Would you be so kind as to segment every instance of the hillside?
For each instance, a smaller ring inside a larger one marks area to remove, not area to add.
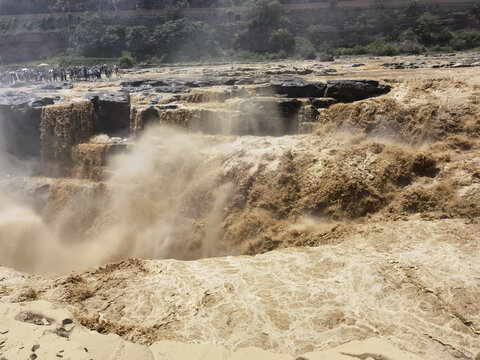
[[[284,50],[279,56],[312,56],[316,52],[325,52],[332,48],[346,48],[355,53],[375,53],[376,49],[365,47],[376,39],[386,42],[393,42],[397,52],[402,53],[429,51],[426,47],[438,45],[440,50],[447,51],[463,50],[480,46],[480,35],[472,33],[463,40],[462,33],[480,28],[480,8],[477,0],[454,1],[436,0],[405,1],[401,0],[350,0],[303,2],[284,2],[277,7],[273,1],[264,0],[264,11],[279,14],[278,20],[264,28],[253,28],[252,21],[258,14],[254,7],[226,2],[198,2],[182,3],[115,1],[76,1],[74,6],[68,2],[44,1],[15,2],[5,1],[0,4],[0,60],[5,64],[22,61],[40,60],[59,55],[80,55],[94,57],[117,57],[127,53],[139,59],[150,57],[162,58],[169,50],[164,48],[166,38],[153,39],[155,28],[183,18],[196,23],[205,30],[193,30],[192,34],[207,31],[210,35],[201,36],[217,44],[206,50],[200,57],[222,55],[240,50],[276,54]],[[410,29],[417,30],[419,18],[426,13],[433,13],[440,21],[432,27],[445,27],[451,32],[446,41],[423,42],[404,32]],[[132,43],[143,43],[144,51],[128,45],[129,28],[133,26],[140,26],[132,36]],[[180,60],[197,59],[186,51],[184,55],[166,56],[176,61]],[[392,55],[383,43],[372,47],[380,48],[378,54]],[[177,44],[187,41],[196,41],[185,37],[172,40]],[[82,27],[89,27],[90,36],[84,37]],[[186,25],[177,25],[175,31],[184,31]],[[272,35],[278,30],[284,31],[276,35]],[[92,11],[88,16],[82,11]],[[272,40],[271,36],[277,36],[278,40]]]

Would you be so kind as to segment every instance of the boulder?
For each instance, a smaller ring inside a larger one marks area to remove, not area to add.
[[[85,96],[93,102],[97,119],[97,127],[100,132],[110,135],[124,135],[128,134],[130,123],[130,95],[126,92],[114,92],[108,93],[90,94]]]
[[[388,93],[391,89],[390,86],[381,84],[377,81],[371,80],[333,80],[327,82],[327,86],[325,96],[333,98],[342,102],[350,102],[364,99]]]
[[[326,84],[321,82],[309,82],[301,78],[288,78],[284,79],[275,79],[270,81],[270,86],[276,94],[281,95],[285,95],[290,98],[304,98],[319,97],[323,97],[326,89]]]

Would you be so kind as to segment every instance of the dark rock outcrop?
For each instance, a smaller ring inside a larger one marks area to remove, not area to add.
[[[127,135],[129,130],[130,122],[130,95],[126,92],[115,92],[109,93],[90,94],[85,96],[93,102],[97,119],[96,120],[98,131],[110,135]]]
[[[338,100],[331,98],[315,98],[310,100],[312,106],[313,106],[317,109],[322,109],[327,108],[332,105],[338,103]]]
[[[188,92],[193,88],[205,87],[217,85],[221,85],[222,83],[221,79],[211,78],[204,77],[200,79],[188,78],[179,78],[157,79],[135,79],[124,81],[120,84],[123,90],[133,93],[144,92],[151,93],[155,92],[160,93],[170,93],[175,94]]]
[[[19,91],[9,91],[2,94],[0,98],[0,104],[1,108],[8,107],[17,111],[20,111],[35,108],[40,108],[47,105],[54,103],[53,99],[45,97],[41,98],[33,94]]]
[[[327,82],[327,87],[324,96],[333,98],[343,102],[350,102],[364,99],[388,93],[391,90],[390,86],[381,84],[377,81],[371,80],[333,80]]]
[[[10,91],[0,95],[0,150],[5,151],[16,156],[25,157],[36,157],[40,156],[40,129],[42,108],[47,105],[55,103],[52,98],[42,98],[38,97],[33,94],[17,91]]]
[[[325,83],[319,82],[309,82],[301,78],[288,78],[286,79],[275,79],[270,81],[270,86],[276,94],[280,95],[284,95],[290,98],[308,98],[323,97],[327,86]]]
[[[37,89],[42,90],[53,90],[53,91],[57,90],[68,89],[72,89],[74,86],[73,82],[54,82],[56,83],[52,83],[42,84],[37,87]]]

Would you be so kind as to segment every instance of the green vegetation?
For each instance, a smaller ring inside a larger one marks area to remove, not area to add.
[[[270,35],[269,40],[271,48],[274,52],[284,51],[288,54],[291,54],[293,52],[295,45],[295,37],[291,34],[289,30],[283,28],[271,32]]]
[[[408,0],[406,1],[405,10],[405,14],[408,16],[414,16],[418,10],[418,0]]]
[[[199,21],[194,21],[184,18],[169,21],[150,30],[143,25],[123,26],[119,25],[107,27],[99,14],[83,13],[76,25],[71,26],[69,33],[70,43],[69,54],[75,56],[84,56],[89,57],[97,55],[109,57],[118,57],[126,53],[141,60],[151,57],[156,57],[165,61],[178,60],[194,60],[217,55],[218,51],[218,45],[216,39],[216,32],[206,23]]]
[[[295,45],[295,39],[288,28],[290,21],[284,16],[280,2],[277,0],[255,0],[251,3],[253,15],[248,22],[246,31],[238,35],[236,41],[237,48],[261,53],[268,52],[277,52],[282,51],[286,53],[291,53]]]
[[[166,61],[173,61],[199,59],[214,56],[218,54],[218,44],[216,40],[217,34],[208,24],[200,21],[194,21],[184,18],[176,20],[169,21],[164,24],[156,26],[152,35],[152,41],[154,45],[154,54],[158,57]]]
[[[0,21],[0,32],[11,34],[30,32],[48,32],[65,35],[57,38],[69,40],[64,59],[79,59],[99,57],[108,59],[129,58],[124,66],[132,66],[134,60],[140,62],[205,61],[218,57],[236,59],[269,60],[289,57],[313,60],[318,54],[351,55],[371,54],[376,55],[421,54],[425,52],[466,50],[480,47],[480,32],[475,24],[480,24],[480,0],[461,13],[456,13],[458,17],[469,17],[464,30],[453,31],[447,24],[452,23],[453,17],[442,13],[423,12],[416,0],[405,0],[405,8],[390,11],[362,12],[343,21],[330,20],[310,25],[306,29],[291,23],[285,15],[280,0],[246,0],[211,0],[166,0],[17,0],[18,6],[8,0],[0,0],[0,11],[18,11],[20,5],[30,9],[71,12],[68,16],[53,14],[43,17],[19,21],[15,16]],[[226,12],[224,23],[215,23],[215,27],[205,22],[183,17],[188,6],[209,6],[213,4],[227,6],[251,6],[251,17],[240,16],[231,9]],[[132,3],[135,9],[163,8],[167,10],[154,22],[134,23],[129,26],[116,24],[119,20],[103,14],[97,10],[132,9]],[[95,12],[72,13],[82,9],[94,9]],[[376,3],[381,7],[384,2],[380,0]],[[459,29],[456,22],[453,27]]]
[[[316,51],[315,48],[311,42],[307,39],[303,37],[296,37],[295,39],[295,43],[294,54],[298,57],[302,59],[306,59],[308,60],[315,59],[316,55]]]
[[[121,69],[128,69],[133,67],[135,62],[134,59],[128,56],[124,56],[120,58],[118,62]]]
[[[476,30],[472,30],[452,32],[448,26],[444,25],[443,21],[437,16],[427,11],[417,19],[416,26],[405,30],[401,32],[393,33],[387,36],[381,36],[369,42],[364,42],[336,48],[328,47],[326,52],[336,55],[352,55],[371,54],[378,55],[419,54],[425,52],[441,52],[457,50],[466,50],[480,48],[480,31]],[[309,33],[315,33],[316,28],[309,28]]]

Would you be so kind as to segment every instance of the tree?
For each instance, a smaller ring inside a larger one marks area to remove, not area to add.
[[[239,47],[250,50],[261,52],[275,51],[274,47],[279,44],[273,44],[270,42],[272,33],[289,25],[289,20],[283,16],[282,8],[280,2],[277,0],[254,0],[252,10],[253,15],[248,23],[247,31],[239,36],[238,41]],[[273,39],[278,40],[278,36],[274,36]]]
[[[405,10],[405,14],[408,16],[414,16],[418,9],[418,5],[417,0],[408,0],[406,1]]]
[[[148,30],[145,26],[141,25],[134,25],[136,26],[126,27],[126,40],[127,50],[131,52],[134,56],[141,59],[145,57],[148,53],[152,53],[151,48],[151,39],[150,34]]]
[[[97,13],[90,13],[86,13],[81,15],[78,23],[71,28],[70,39],[70,46],[74,54],[90,57],[98,56],[102,51],[102,39],[106,29],[104,22],[100,15]]]
[[[193,21],[189,19],[183,18],[177,20],[169,21],[164,24],[156,26],[152,38],[156,50],[157,56],[162,57],[167,60],[185,60],[198,59],[202,57],[216,55],[218,45],[216,41],[217,36],[215,30],[211,28],[208,24],[200,21]]]
[[[293,52],[295,45],[295,39],[288,29],[283,28],[272,32],[270,35],[270,42],[272,50],[276,52],[283,50],[288,54],[290,54]]]
[[[277,0],[254,0],[252,10],[253,15],[248,24],[248,28],[251,30],[256,30],[261,29],[266,30],[270,32],[288,24],[289,24],[289,20],[285,17],[284,18],[281,3]]]
[[[480,15],[480,0],[476,0],[473,5],[471,11],[476,15]]]
[[[415,31],[421,43],[426,45],[445,44],[449,42],[453,38],[449,28],[443,25],[442,21],[436,16],[430,12],[426,12],[418,19],[417,24]]]
[[[110,57],[117,57],[121,55],[126,46],[126,26],[116,25],[114,26],[107,26],[105,33],[102,38],[102,46],[104,55]]]

